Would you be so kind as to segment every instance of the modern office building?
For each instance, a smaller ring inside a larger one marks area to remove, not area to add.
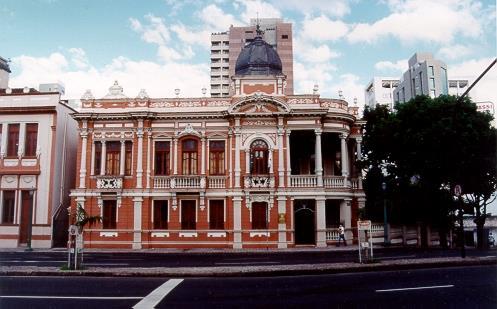
[[[74,155],[77,145],[76,121],[69,115],[76,111],[60,100],[60,93],[38,91],[33,88],[8,88],[8,79],[10,71],[7,63],[0,59],[0,75],[2,82],[0,89],[0,247],[9,247],[30,246],[36,248],[47,248],[58,245],[65,246],[67,239],[68,208],[70,204],[69,191],[74,185],[76,161]]]
[[[289,95],[293,94],[293,41],[292,24],[276,18],[269,18],[265,19],[251,19],[249,26],[239,27],[231,26],[228,32],[214,33],[211,36],[211,97],[227,97],[233,94],[234,90],[232,86],[232,77],[235,73],[235,67],[238,56],[244,47],[255,39],[256,33],[257,23],[263,32],[263,39],[278,52],[282,63],[282,71],[286,76],[286,83],[284,89],[284,93]]]
[[[365,105],[373,109],[377,104],[385,105],[392,109],[394,104],[394,91],[399,83],[399,79],[390,77],[374,77],[366,87],[365,92]]]
[[[437,97],[444,94],[449,94],[449,87],[447,75],[447,67],[445,63],[439,60],[434,59],[432,53],[415,53],[408,61],[409,68],[402,76],[398,85],[393,94],[395,102],[406,102],[418,95],[428,95],[432,97]]]
[[[337,227],[341,222],[345,226],[348,240],[352,239],[358,211],[365,203],[360,174],[354,162],[361,152],[361,123],[357,108],[340,99],[323,98],[318,94],[284,95],[286,77],[279,54],[258,35],[240,51],[232,76],[233,92],[232,96],[217,98],[150,98],[143,89],[136,98],[126,97],[122,87],[115,83],[104,98],[95,99],[89,91],[83,95],[81,111],[72,114],[78,123],[80,133],[77,154],[77,186],[71,193],[73,211],[79,204],[91,215],[102,215],[103,221],[84,230],[85,247],[122,248],[192,248],[199,247],[222,248],[283,248],[305,245],[323,247],[338,241]]]

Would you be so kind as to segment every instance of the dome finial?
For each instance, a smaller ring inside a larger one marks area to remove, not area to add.
[[[256,27],[256,33],[258,36],[262,36],[263,35],[263,31],[260,28],[260,26],[259,15],[257,11]]]

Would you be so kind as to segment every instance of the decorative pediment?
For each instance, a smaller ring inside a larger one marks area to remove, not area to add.
[[[281,99],[270,96],[265,95],[259,92],[253,95],[245,97],[238,101],[233,104],[228,110],[229,114],[235,113],[256,114],[288,113],[291,111],[289,105]]]
[[[176,135],[177,137],[181,137],[187,135],[193,135],[198,137],[202,137],[202,133],[196,130],[195,130],[191,124],[187,124],[184,129],[180,131],[176,131]]]

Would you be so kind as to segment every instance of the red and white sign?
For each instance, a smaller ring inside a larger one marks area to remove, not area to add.
[[[365,220],[363,221],[357,221],[357,224],[358,230],[370,230],[372,224],[370,220]]]
[[[493,115],[494,113],[494,103],[492,102],[479,102],[475,103],[477,107],[477,111],[482,112],[488,112]]]

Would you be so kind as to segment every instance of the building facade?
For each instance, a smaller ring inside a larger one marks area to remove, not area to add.
[[[71,155],[76,152],[77,140],[76,122],[70,115],[74,110],[60,100],[60,92],[40,92],[32,88],[0,88],[0,247],[8,247],[29,246],[41,248],[47,248],[58,245],[65,246],[67,238],[67,210],[70,204],[69,191],[74,185],[76,159]]]
[[[431,53],[416,53],[409,59],[408,64],[409,68],[403,75],[397,87],[394,91],[394,98],[395,102],[406,102],[418,95],[428,95],[433,98],[441,95],[445,95],[449,94],[447,72],[447,67],[445,63],[439,60],[435,59]]]
[[[143,90],[136,98],[127,98],[116,81],[105,98],[96,99],[88,92],[82,97],[82,110],[72,116],[78,121],[80,135],[77,156],[78,173],[76,189],[71,192],[73,209],[80,205],[90,214],[103,216],[103,221],[85,230],[85,246],[93,247],[148,248],[168,247],[183,248],[205,247],[218,248],[285,248],[300,245],[325,246],[338,240],[337,228],[340,223],[345,225],[348,240],[352,239],[352,227],[357,218],[357,210],[364,205],[365,199],[359,172],[354,163],[361,147],[361,133],[357,107],[349,107],[345,100],[322,98],[318,95],[285,95],[285,76],[281,70],[281,62],[250,63],[250,54],[267,52],[266,59],[273,59],[277,53],[259,35],[244,50],[247,62],[238,61],[233,79],[234,95],[224,98],[149,98]]]
[[[365,92],[365,105],[373,109],[377,104],[385,105],[392,109],[394,105],[394,91],[399,83],[399,79],[388,77],[374,77],[366,87]]]
[[[256,36],[257,22],[262,31],[264,40],[274,48],[278,53],[281,59],[283,72],[286,76],[286,81],[285,94],[293,95],[293,41],[292,24],[277,18],[265,18],[261,19],[251,19],[249,26],[239,27],[231,26],[228,32],[214,33],[211,36],[211,97],[227,97],[233,94],[234,90],[231,86],[231,80],[235,73],[235,67],[238,56],[244,47],[248,44],[253,41]]]

